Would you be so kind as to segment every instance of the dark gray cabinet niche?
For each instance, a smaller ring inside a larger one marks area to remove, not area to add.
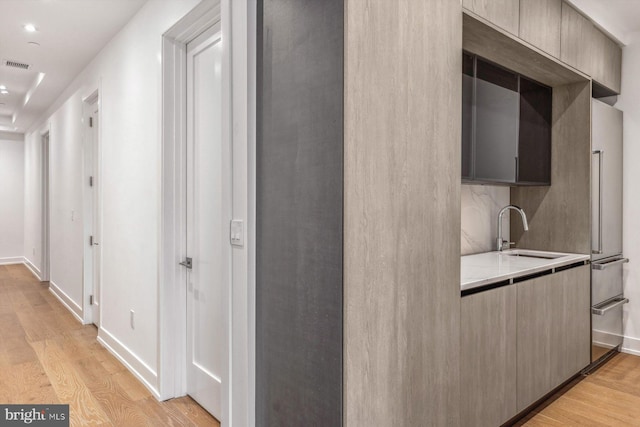
[[[504,185],[550,185],[551,163],[551,123],[552,89],[516,73],[491,63],[479,57],[465,52],[463,56],[463,64],[462,83],[463,87],[462,136],[462,183],[482,183]]]

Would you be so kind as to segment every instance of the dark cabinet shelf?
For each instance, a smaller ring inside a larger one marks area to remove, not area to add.
[[[463,53],[463,63],[462,160],[462,180],[466,183],[486,183],[502,185],[550,185],[551,159],[551,119],[552,89],[502,67],[495,65],[476,56]]]

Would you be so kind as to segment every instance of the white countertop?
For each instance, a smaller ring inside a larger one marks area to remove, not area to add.
[[[491,252],[461,256],[461,291],[465,290],[543,271],[583,261],[589,260],[591,255],[539,251],[516,249],[512,249],[501,252]],[[549,259],[532,257],[533,256],[543,256],[554,257]],[[521,256],[512,256],[519,253]]]

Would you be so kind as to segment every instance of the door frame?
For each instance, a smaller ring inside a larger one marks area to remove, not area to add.
[[[96,257],[101,264],[102,252],[100,247],[89,247],[89,236],[97,234],[101,236],[101,228],[102,224],[101,217],[102,202],[101,185],[101,170],[102,114],[100,100],[101,89],[99,84],[86,96],[82,98],[83,146],[83,235],[83,301],[82,305],[83,315],[83,324],[94,324],[94,311],[90,299],[94,291],[95,269],[94,271]],[[98,108],[98,130],[97,141],[93,142],[93,132],[87,124],[95,106]],[[93,164],[91,168],[87,164],[86,153],[87,145],[94,143],[92,160]],[[90,169],[93,173],[96,195],[91,191],[88,183]],[[94,211],[97,207],[98,220],[96,224],[93,218]],[[98,305],[98,329],[101,315],[101,307]],[[101,302],[101,286],[96,300]],[[100,283],[102,271],[100,268],[98,279]],[[98,229],[98,233],[94,230],[94,226]]]
[[[44,282],[50,281],[51,260],[50,247],[51,233],[50,235],[51,212],[51,192],[50,181],[51,173],[50,168],[51,164],[50,160],[51,150],[51,127],[48,123],[40,133],[41,157],[41,261],[40,280]],[[47,142],[45,148],[44,139],[46,136]]]
[[[182,396],[186,393],[186,348],[175,343],[186,343],[186,276],[178,264],[186,252],[180,237],[185,225],[185,212],[176,204],[184,198],[186,131],[186,44],[219,19],[221,23],[222,40],[225,44],[223,74],[223,102],[227,105],[224,134],[232,144],[233,218],[243,220],[245,225],[244,246],[232,248],[232,281],[229,300],[230,314],[228,384],[223,397],[222,426],[255,424],[255,256],[254,252],[255,232],[255,82],[257,10],[257,0],[216,0],[201,2],[163,35],[162,46],[162,99],[161,216],[161,238],[159,266],[158,311],[159,315],[158,362],[158,393],[162,400]]]

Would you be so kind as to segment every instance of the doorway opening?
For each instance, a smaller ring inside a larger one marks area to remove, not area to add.
[[[50,189],[49,185],[50,175],[50,133],[47,129],[41,136],[41,191],[41,233],[41,240],[42,244],[41,253],[41,281],[50,281]]]
[[[93,93],[83,99],[84,153],[84,160],[83,208],[84,216],[83,229],[85,240],[84,250],[83,279],[83,323],[88,324],[94,323],[99,329],[100,325],[101,245],[101,186],[100,167],[101,163],[100,136],[100,118],[99,93],[97,89]]]

